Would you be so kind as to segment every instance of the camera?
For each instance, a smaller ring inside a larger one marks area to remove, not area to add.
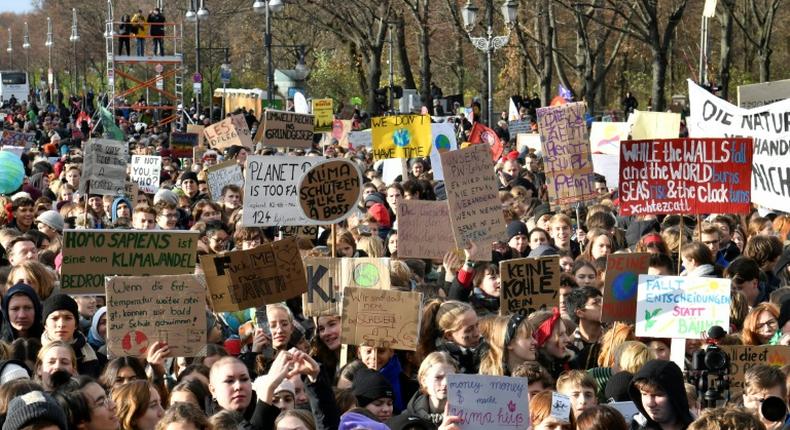
[[[721,326],[713,326],[708,331],[706,339],[708,346],[692,353],[690,370],[687,380],[697,388],[697,393],[702,408],[709,408],[716,407],[718,401],[724,399],[729,401],[730,394],[729,390],[730,386],[728,378],[730,367],[730,359],[727,353],[718,347],[718,342],[727,334]]]

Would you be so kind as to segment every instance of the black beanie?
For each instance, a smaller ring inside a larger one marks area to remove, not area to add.
[[[1,430],[20,430],[31,424],[38,423],[46,420],[58,426],[59,430],[67,430],[67,419],[65,413],[58,403],[48,394],[40,391],[33,391],[13,399],[9,404],[5,421]]]
[[[624,401],[630,401],[630,398],[628,388],[633,376],[632,374],[626,371],[621,371],[611,376],[607,382],[604,390],[605,398],[608,400],[612,399],[617,402]]]
[[[75,300],[66,294],[60,293],[51,296],[44,302],[43,313],[43,321],[46,321],[49,315],[53,312],[63,310],[71,312],[74,315],[75,321],[79,321],[79,317],[78,306]]]
[[[182,173],[180,177],[180,181],[182,182],[186,180],[192,180],[196,182],[198,182],[198,177],[196,173],[191,171],[186,171]]]
[[[521,235],[528,236],[528,231],[527,227],[523,222],[516,220],[509,222],[506,229],[508,241],[517,235]]]
[[[353,393],[357,400],[358,406],[363,407],[381,398],[389,398],[394,400],[394,392],[392,386],[384,376],[377,372],[367,369],[362,369],[354,376],[353,387]]]

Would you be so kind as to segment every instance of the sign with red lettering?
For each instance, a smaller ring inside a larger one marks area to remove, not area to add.
[[[617,321],[631,324],[635,323],[638,280],[639,274],[647,274],[650,254],[646,253],[622,253],[608,255],[607,259],[606,274],[604,285],[602,313],[601,321],[607,323],[613,323]]]
[[[625,141],[621,143],[619,191],[622,215],[665,214],[749,213],[751,200],[752,138],[686,138],[676,139]]]

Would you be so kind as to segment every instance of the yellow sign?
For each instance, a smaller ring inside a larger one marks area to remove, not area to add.
[[[679,137],[680,123],[680,114],[664,112],[655,112],[635,111],[631,133],[631,140],[656,139],[674,139]]]
[[[330,97],[326,99],[314,99],[312,109],[314,117],[314,132],[318,133],[323,132],[331,132],[333,129],[333,101]]]
[[[372,119],[372,140],[374,159],[378,160],[394,158],[408,158],[429,157],[431,152],[431,120],[429,115],[394,115],[396,116],[378,117]]]

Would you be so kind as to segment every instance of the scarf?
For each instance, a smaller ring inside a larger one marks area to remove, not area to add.
[[[75,329],[74,339],[71,342],[72,349],[74,350],[77,360],[77,364],[98,360],[96,353],[88,343],[84,335]],[[42,347],[52,342],[53,340],[49,338],[47,333],[45,330],[41,337]]]
[[[397,357],[398,356],[393,356],[391,360],[379,371],[390,383],[392,385],[394,397],[393,401],[394,411],[394,415],[400,414],[404,410],[405,406],[403,403],[400,380],[400,376],[402,372],[402,368]]]

